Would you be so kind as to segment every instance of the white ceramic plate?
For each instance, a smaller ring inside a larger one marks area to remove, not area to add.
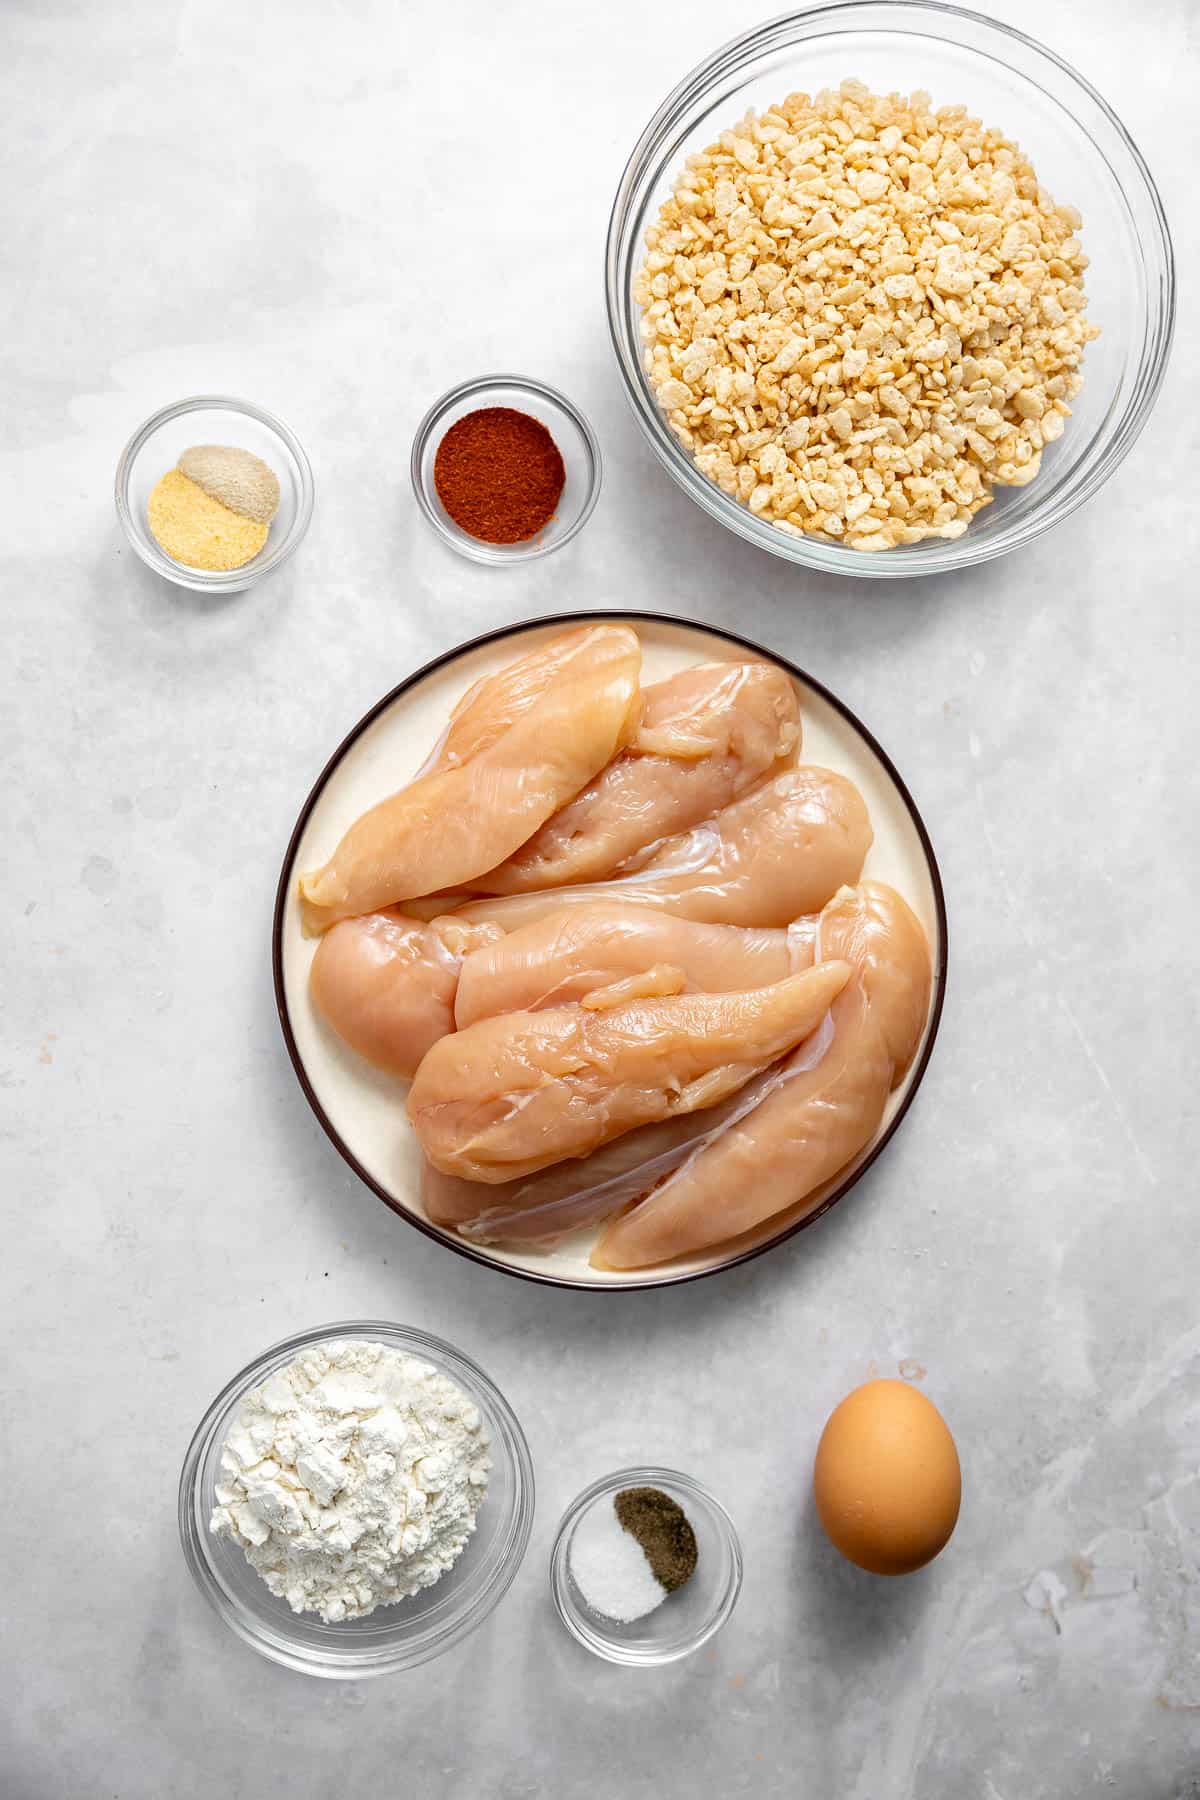
[[[274,918],[275,989],[281,1024],[301,1085],[318,1118],[340,1153],[383,1201],[413,1224],[461,1255],[530,1279],[595,1289],[658,1286],[705,1275],[747,1259],[794,1234],[845,1194],[884,1147],[911,1102],[928,1061],[942,1008],[946,965],[946,919],[940,875],[924,826],[899,776],[885,754],[843,704],[784,658],[729,634],[656,614],[567,615],[508,627],[455,650],[408,678],[360,721],[337,750],[305,802],[284,860]],[[924,1040],[906,1079],[891,1097],[877,1135],[854,1162],[819,1193],[732,1243],[656,1270],[626,1273],[593,1271],[587,1261],[595,1232],[581,1233],[546,1251],[473,1245],[428,1221],[420,1206],[419,1154],[402,1109],[407,1085],[374,1069],[342,1044],[315,1011],[308,996],[308,974],[316,943],[302,935],[296,889],[298,872],[324,863],[355,818],[411,778],[437,739],[453,705],[473,682],[500,669],[543,638],[598,617],[633,623],[644,645],[643,679],[654,682],[695,662],[755,657],[776,662],[793,676],[800,694],[804,759],[841,771],[855,782],[866,800],[875,834],[864,874],[891,884],[905,897],[926,929],[933,952],[934,984]]]

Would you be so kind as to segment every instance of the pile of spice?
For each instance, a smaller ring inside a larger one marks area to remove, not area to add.
[[[164,474],[150,494],[147,509],[149,527],[160,548],[175,561],[189,567],[209,571],[227,571],[241,568],[262,550],[280,501],[280,484],[273,470],[260,458],[241,448],[210,445],[193,447],[181,454],[177,466]]]
[[[362,1617],[434,1585],[454,1566],[471,1536],[489,1481],[488,1431],[472,1398],[433,1365],[383,1343],[341,1338],[312,1345],[245,1395],[222,1448],[210,1530],[237,1543],[270,1592],[286,1600],[294,1612],[316,1612],[327,1624]]]
[[[513,545],[535,536],[553,517],[565,485],[565,468],[561,454],[548,428],[540,421],[514,408],[488,407],[475,410],[453,423],[440,442],[434,460],[434,486],[445,510],[460,529],[482,542]]]
[[[682,1508],[671,1496],[653,1486],[621,1490],[610,1505],[602,1501],[592,1506],[576,1528],[570,1544],[570,1573],[587,1606],[602,1618],[625,1624],[647,1616],[691,1578],[698,1560],[695,1533]]]

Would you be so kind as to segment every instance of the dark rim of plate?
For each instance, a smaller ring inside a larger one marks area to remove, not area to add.
[[[929,835],[911,794],[885,750],[850,709],[831,690],[787,658],[721,626],[666,613],[620,609],[584,610],[527,619],[488,631],[433,658],[390,690],[356,723],[326,763],[304,803],[288,843],[276,893],[272,927],[272,963],[276,1007],[286,1047],[302,1091],[329,1140],[361,1181],[392,1211],[438,1244],[485,1268],[537,1284],[586,1292],[620,1293],[696,1281],[733,1269],[779,1246],[820,1219],[858,1183],[892,1139],[909,1110],[924,1077],[939,1030],[944,1001],[948,963],[948,925],[942,879]],[[933,978],[931,1010],[923,1046],[907,1078],[907,1088],[894,1116],[867,1155],[813,1210],[762,1241],[706,1268],[659,1272],[609,1285],[507,1264],[410,1210],[368,1173],[327,1116],[307,1072],[294,1035],[285,994],[283,967],[283,925],[300,839],[327,782],[360,736],[399,698],[437,670],[486,645],[548,627],[579,624],[587,621],[638,622],[707,633],[777,665],[822,697],[860,736],[885,770],[908,811],[927,862],[935,901],[939,943]]]

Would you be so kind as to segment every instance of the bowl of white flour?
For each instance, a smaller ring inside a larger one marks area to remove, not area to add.
[[[353,1680],[416,1665],[445,1651],[476,1628],[499,1602],[515,1575],[527,1547],[535,1503],[532,1467],[524,1433],[505,1398],[480,1368],[451,1345],[421,1332],[375,1320],[316,1327],[270,1348],[236,1376],[209,1407],[189,1446],[180,1481],[179,1522],[185,1557],[202,1592],[234,1633],[270,1659],[313,1675]]]

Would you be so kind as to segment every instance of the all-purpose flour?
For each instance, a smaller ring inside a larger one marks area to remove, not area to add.
[[[247,1394],[223,1448],[211,1529],[236,1541],[272,1592],[286,1599],[295,1611],[316,1611],[327,1623],[362,1616],[432,1585],[455,1563],[473,1530],[490,1472],[487,1436],[477,1407],[458,1386],[429,1363],[376,1342],[348,1338],[315,1345]]]

